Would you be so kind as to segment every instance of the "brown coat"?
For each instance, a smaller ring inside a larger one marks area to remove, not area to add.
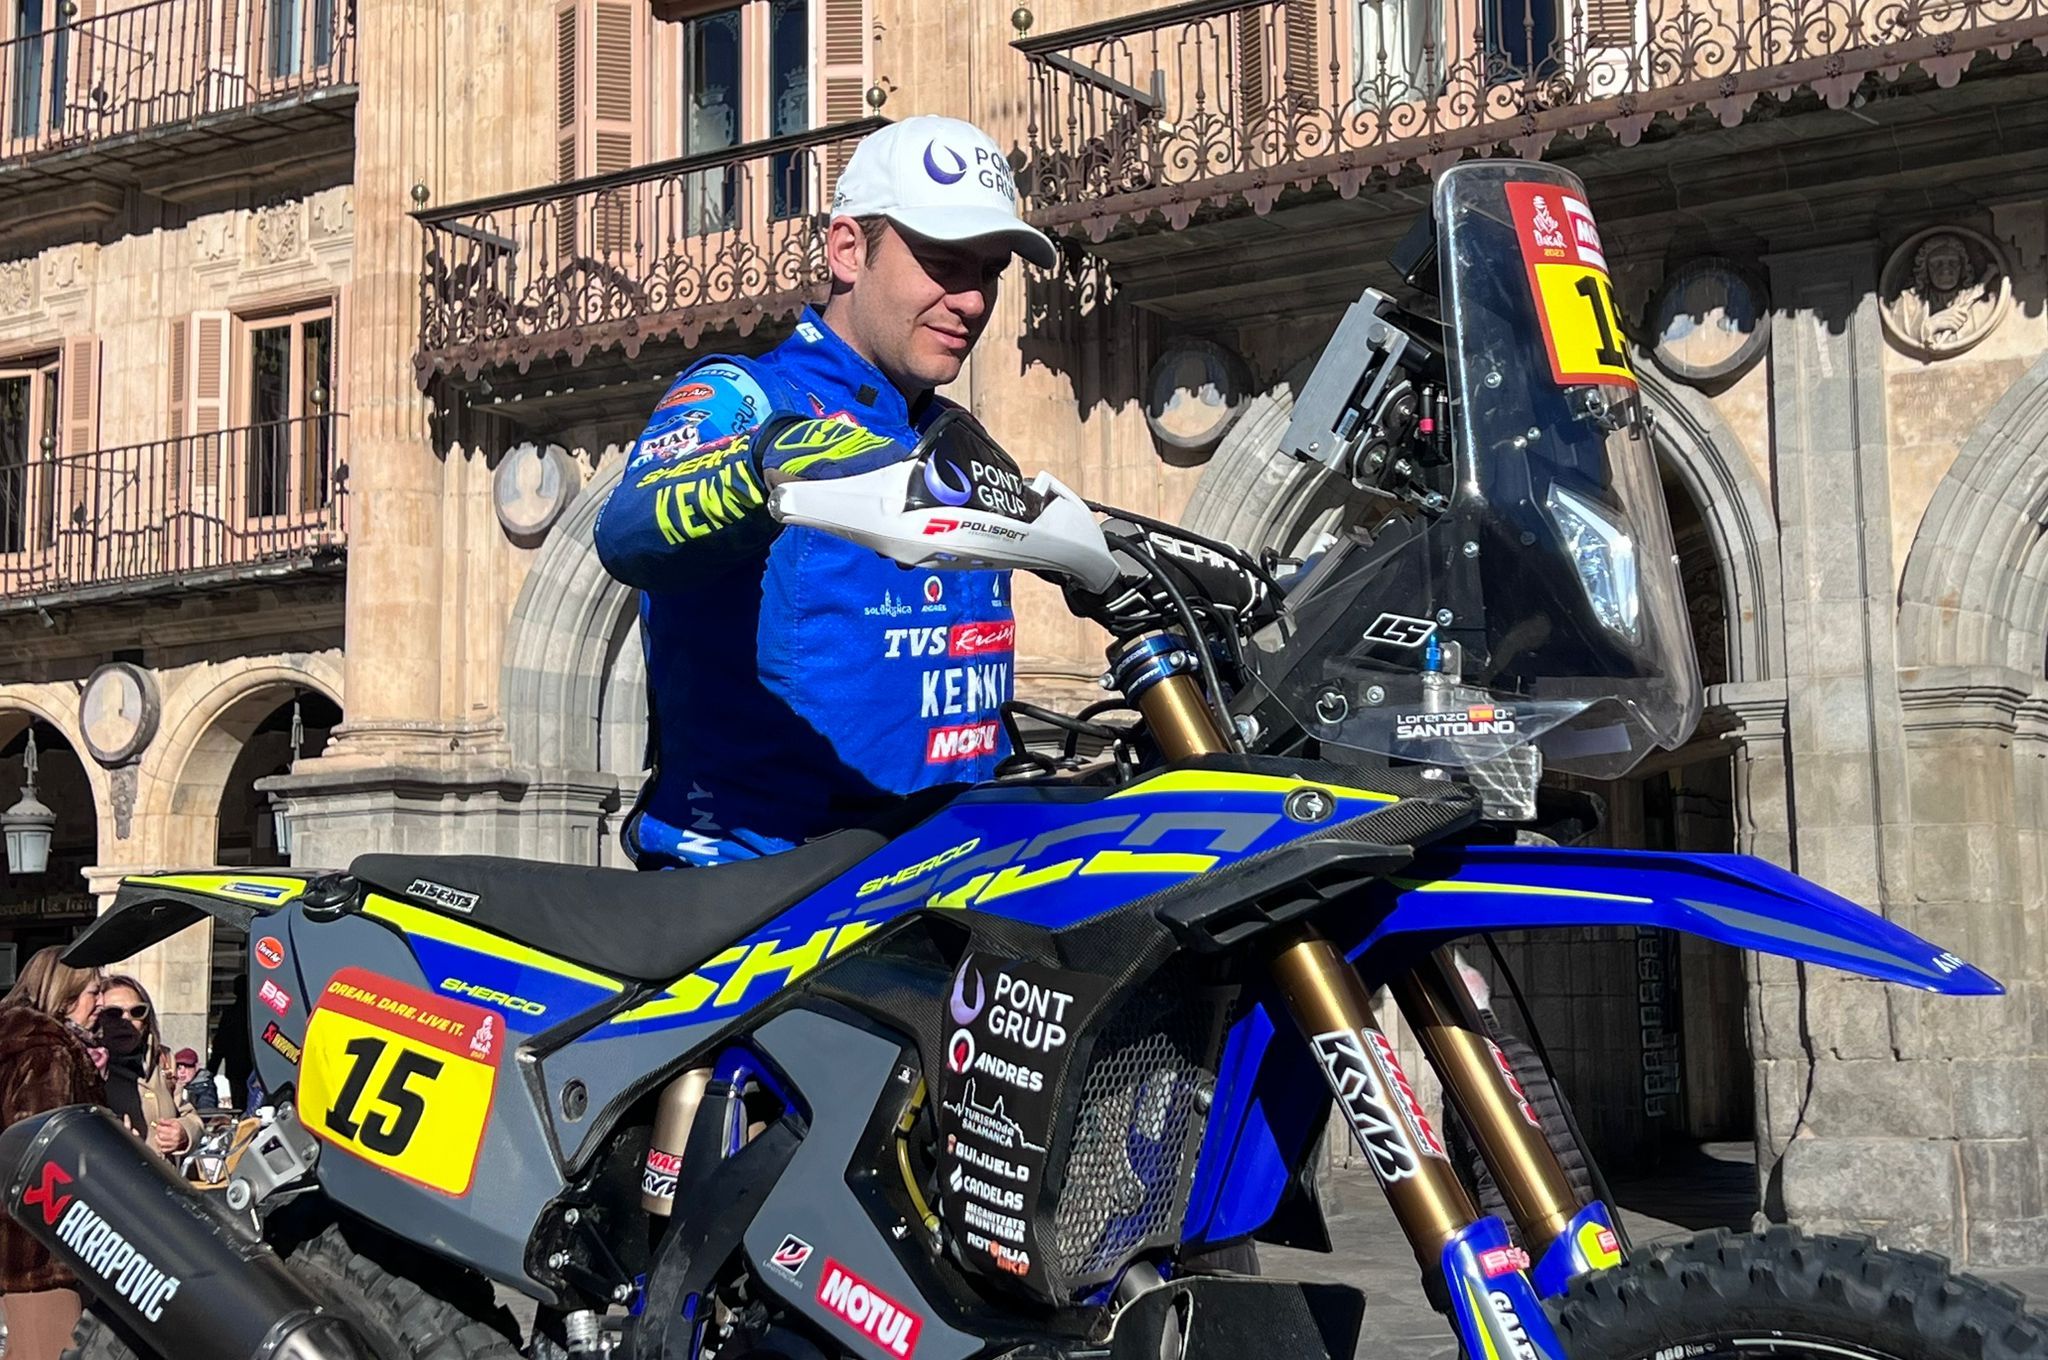
[[[60,1020],[27,1006],[0,1007],[0,1126],[9,1125],[27,1116],[76,1103],[105,1104],[105,1085],[83,1047]],[[22,1293],[74,1286],[74,1277],[53,1259],[48,1251],[10,1218],[0,1214],[0,1293]]]

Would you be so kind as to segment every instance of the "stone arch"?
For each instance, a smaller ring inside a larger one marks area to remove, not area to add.
[[[1641,357],[1637,365],[1647,409],[1652,413],[1652,441],[1664,465],[1685,486],[1705,521],[1720,559],[1727,600],[1730,681],[1739,683],[1783,678],[1785,669],[1780,555],[1775,507],[1737,435],[1725,425],[1707,398],[1694,390],[1656,378]]]
[[[1910,547],[1900,585],[1899,658],[1903,667],[1987,665],[2011,668],[2039,678],[2048,636],[2048,454],[2048,357],[2043,357],[2017,378],[1977,425],[1934,493]]]
[[[115,793],[111,773],[90,756],[78,718],[78,688],[71,684],[52,682],[13,686],[0,693],[0,745],[9,744],[30,722],[39,721],[56,730],[75,754],[89,786],[95,810],[112,807]],[[96,817],[97,856],[102,864],[115,857],[117,833],[113,817]],[[18,793],[18,789],[0,789],[0,808],[12,803]]]
[[[605,501],[624,473],[624,457],[607,459],[550,532],[524,582],[510,617],[502,678],[508,743],[518,764],[536,770],[595,772],[605,769],[600,737],[608,677],[632,622],[636,592],[609,576],[592,545],[595,523]]]
[[[338,650],[278,657],[241,658],[185,676],[167,697],[161,734],[144,755],[138,812],[160,830],[154,840],[167,864],[206,864],[215,858],[220,802],[236,757],[258,723],[295,691],[316,691],[339,707],[343,705],[343,666]]]
[[[1721,560],[1729,625],[1730,680],[1744,682],[1783,677],[1784,660],[1777,525],[1772,501],[1738,439],[1701,394],[1650,376],[1647,362],[1639,361],[1644,399],[1652,415],[1653,441],[1663,461],[1697,502]],[[1295,463],[1276,449],[1292,411],[1294,396],[1314,365],[1311,355],[1270,390],[1256,397],[1225,437],[1189,500],[1181,521],[1193,530],[1255,547],[1293,548],[1301,530],[1337,506],[1340,492],[1326,469]]]

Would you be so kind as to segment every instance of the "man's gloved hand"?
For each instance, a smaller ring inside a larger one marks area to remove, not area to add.
[[[749,436],[749,454],[766,487],[791,479],[826,480],[860,474],[902,461],[911,452],[899,442],[867,430],[842,417],[781,416],[770,420]]]

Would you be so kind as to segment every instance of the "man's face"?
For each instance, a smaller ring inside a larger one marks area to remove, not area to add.
[[[177,1079],[181,1084],[189,1082],[196,1073],[196,1065],[188,1062],[178,1062],[175,1067]]]
[[[909,395],[954,380],[990,318],[1001,274],[1011,259],[1008,245],[1000,241],[944,243],[908,236],[888,223],[870,258],[860,258],[846,312],[854,333],[847,338]]]

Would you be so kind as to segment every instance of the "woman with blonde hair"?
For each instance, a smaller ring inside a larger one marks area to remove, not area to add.
[[[48,947],[33,955],[0,1005],[0,1126],[68,1104],[105,1102],[105,1086],[92,1052],[98,1043],[84,1028],[101,1007],[102,983],[97,971],[64,965],[59,947]],[[56,1360],[68,1346],[82,1307],[74,1276],[12,1219],[0,1214],[0,1293],[4,1293],[8,1360]]]
[[[156,1152],[170,1159],[196,1146],[204,1124],[183,1090],[172,1082],[170,1070],[161,1059],[165,1053],[153,1004],[142,984],[132,976],[115,974],[106,977],[94,1028],[107,1053],[107,1104]]]

